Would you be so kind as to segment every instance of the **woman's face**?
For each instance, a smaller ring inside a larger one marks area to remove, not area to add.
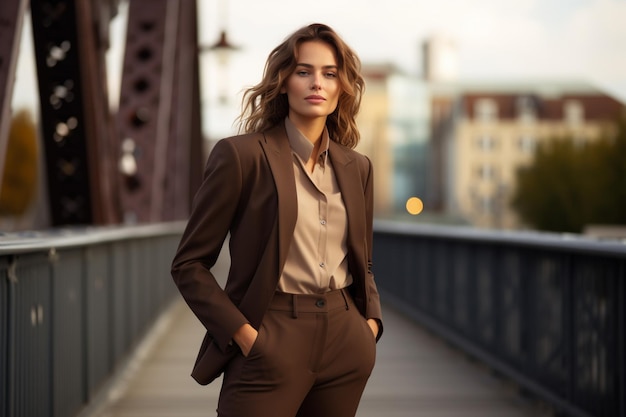
[[[295,123],[308,123],[316,119],[322,118],[325,120],[327,116],[333,112],[337,106],[341,90],[338,75],[337,63],[333,48],[325,42],[319,41],[308,41],[301,44],[297,51],[297,64],[295,70],[287,79],[281,92],[287,94],[289,107],[289,118]]]

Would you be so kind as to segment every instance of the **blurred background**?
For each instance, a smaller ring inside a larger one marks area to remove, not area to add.
[[[50,51],[50,30],[63,2],[41,2],[45,24],[33,26],[27,1],[11,1],[21,10],[15,26],[7,25],[3,53],[5,90],[1,143],[3,166],[0,228],[7,231],[45,228],[62,224],[137,223],[185,218],[188,206],[167,209],[168,189],[197,186],[197,177],[214,141],[238,132],[234,121],[239,114],[242,91],[260,81],[267,54],[291,32],[303,25],[320,21],[334,27],[361,56],[367,88],[359,119],[363,142],[357,147],[374,161],[376,173],[376,215],[380,218],[502,229],[529,229],[622,236],[623,232],[626,179],[623,114],[626,97],[626,28],[626,4],[623,0],[475,1],[442,0],[437,2],[399,0],[377,1],[320,0],[308,5],[279,0],[204,0],[193,8],[195,28],[185,35],[197,46],[182,48],[139,27],[147,7],[131,12],[128,0],[93,1],[83,12],[95,16],[97,32],[85,50],[75,80],[61,68],[75,49],[60,40]],[[179,167],[187,154],[192,170],[167,184],[172,162],[167,162],[166,130],[190,138],[194,128],[200,136],[178,153]],[[85,121],[66,110],[80,99],[90,107]],[[175,13],[184,19],[182,10],[165,10],[164,31]],[[83,150],[67,151],[79,135]],[[37,48],[48,48],[47,57],[38,57]],[[71,177],[82,177],[85,183],[78,186]],[[191,188],[177,200],[188,201]],[[176,66],[186,61],[187,74]],[[192,69],[197,58],[197,81]]]
[[[186,336],[173,346],[174,355],[152,360],[166,375],[139,380],[138,398],[148,398],[146,415],[205,415],[206,393],[198,389],[198,401],[189,401],[186,385],[171,375],[187,375],[200,334],[194,317],[171,316],[172,304],[187,313],[168,272],[208,155],[217,140],[237,133],[242,91],[260,81],[268,53],[297,28],[317,21],[331,25],[360,56],[367,88],[358,119],[362,140],[357,149],[371,158],[375,169],[374,271],[387,319],[377,383],[365,398],[364,415],[413,415],[427,407],[436,415],[540,415],[533,410],[520,414],[508,394],[548,402],[554,416],[625,417],[626,267],[626,0],[436,0],[320,0],[309,3],[267,0],[1,0],[0,9],[0,356],[0,416],[93,416],[85,406],[98,403],[109,383],[160,319],[168,314]],[[494,395],[481,392],[483,378],[468,374],[447,360],[433,360],[422,341],[413,342],[425,329],[516,386]],[[216,275],[227,277],[228,262],[222,262]],[[410,318],[410,323],[399,323],[392,310]]]

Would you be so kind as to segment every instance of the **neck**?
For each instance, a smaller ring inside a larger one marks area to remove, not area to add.
[[[326,121],[326,117],[322,117],[311,119],[306,119],[295,117],[289,115],[290,120],[296,127],[309,141],[315,145],[319,145],[325,126]]]

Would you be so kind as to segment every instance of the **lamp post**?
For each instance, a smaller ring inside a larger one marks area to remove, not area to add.
[[[220,89],[219,96],[219,102],[224,105],[228,104],[228,75],[229,67],[233,51],[238,51],[238,47],[230,43],[225,28],[220,33],[218,40],[212,45],[207,50],[215,53],[217,60],[219,75],[219,85]]]
[[[217,40],[213,43],[200,46],[198,53],[210,55],[210,65],[202,72],[208,76],[207,93],[209,93],[203,104],[203,117],[205,121],[207,144],[207,152],[211,149],[216,138],[232,135],[232,121],[236,118],[229,81],[229,74],[231,70],[232,60],[234,52],[241,49],[230,42],[226,29],[222,29]]]
[[[228,29],[228,19],[227,0],[218,0],[217,5],[217,13],[208,9],[209,3],[200,2],[206,8],[204,12],[207,16],[214,15],[217,19],[217,40],[209,41],[200,46],[198,52],[205,57],[202,74],[204,90],[202,108],[202,115],[204,122],[207,152],[211,149],[214,143],[218,138],[233,134],[233,122],[237,115],[232,89],[229,81],[232,77],[234,53],[240,49],[230,41]]]

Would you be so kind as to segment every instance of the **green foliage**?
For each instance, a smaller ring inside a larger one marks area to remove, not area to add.
[[[519,170],[517,174],[518,185],[512,199],[512,206],[525,223],[539,230],[580,233],[587,224],[626,224],[626,118],[622,118],[618,121],[616,135],[606,134],[604,138],[583,146],[578,146],[570,139],[553,140],[538,146],[533,163],[529,166]]]
[[[7,146],[6,154],[0,157],[4,157],[4,171],[0,188],[0,216],[19,216],[24,214],[35,197],[37,186],[37,176],[38,172],[37,161],[38,144],[37,140],[36,127],[29,112],[25,109],[15,113],[11,123]]]

